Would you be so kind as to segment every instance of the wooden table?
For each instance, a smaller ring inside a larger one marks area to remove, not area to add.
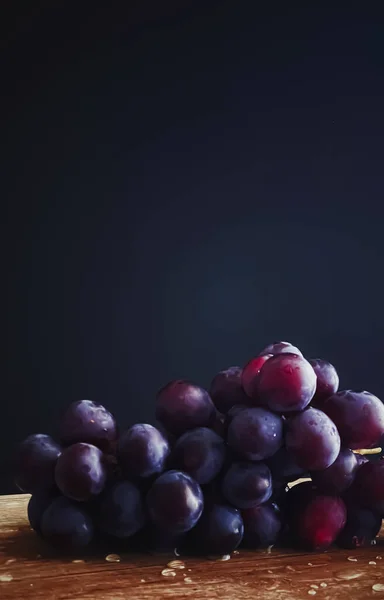
[[[384,528],[376,545],[367,549],[353,551],[333,550],[323,553],[290,553],[277,550],[254,552],[241,550],[228,561],[217,561],[205,559],[183,559],[184,568],[168,569],[169,561],[178,560],[176,556],[120,554],[120,562],[109,562],[105,560],[106,553],[85,556],[55,557],[30,528],[26,516],[28,495],[0,496],[0,600],[53,599],[106,600],[156,600],[186,598],[193,600],[243,600],[247,599],[278,600],[296,600],[312,598],[316,600],[363,600],[367,598],[384,598]],[[382,591],[373,591],[372,585],[383,585]]]

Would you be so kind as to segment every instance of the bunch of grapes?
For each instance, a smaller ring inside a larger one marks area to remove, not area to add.
[[[44,434],[30,435],[20,446],[16,463],[16,483],[21,490],[32,494],[28,507],[30,525],[41,537],[61,549],[81,548],[97,540],[118,541],[130,548],[165,551],[177,548],[179,552],[212,555],[229,554],[241,544],[249,548],[263,548],[278,544],[310,550],[324,550],[334,543],[347,548],[370,545],[379,532],[384,512],[384,460],[370,461],[360,451],[377,447],[384,435],[384,406],[377,397],[365,391],[339,391],[339,378],[334,367],[324,359],[306,360],[298,349],[286,341],[270,345],[243,367],[231,367],[215,375],[209,391],[186,380],[172,381],[159,391],[154,405],[159,428],[146,424],[137,424],[120,433],[114,416],[103,406],[86,399],[70,404],[61,422],[59,443]]]

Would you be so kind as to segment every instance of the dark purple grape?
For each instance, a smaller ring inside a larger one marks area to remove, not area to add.
[[[41,490],[34,493],[31,497],[29,501],[27,511],[29,522],[32,528],[38,533],[42,532],[40,526],[43,514],[48,507],[58,496],[58,492],[54,487],[50,490]]]
[[[267,360],[261,369],[258,380],[258,393],[261,403],[268,406],[272,411],[283,413],[301,411],[309,404],[313,397],[316,389],[316,375],[310,363],[301,356],[289,353],[275,355]]]
[[[327,496],[317,495],[310,499],[305,505],[300,512],[296,513],[296,518],[294,524],[294,536],[299,546],[303,547],[309,550],[325,550],[334,542],[344,527],[346,520],[346,507],[342,499],[334,496]]]
[[[358,468],[354,481],[347,497],[355,500],[357,504],[374,512],[380,515],[384,518],[384,458],[376,462],[369,461]]]
[[[322,410],[331,418],[338,428],[343,445],[352,449],[358,449],[375,447],[384,433],[384,406],[380,400],[372,394],[366,391],[358,392],[349,390],[338,392],[325,400],[322,404]]]
[[[291,454],[288,451],[284,445],[281,449],[271,457],[266,460],[265,462],[270,469],[274,480],[285,482],[293,481],[306,475],[307,471],[298,465]]]
[[[42,536],[54,546],[61,549],[68,550],[83,547],[89,544],[93,536],[93,526],[92,521],[88,514],[78,505],[64,497],[58,497],[50,504],[43,514],[41,521],[41,530]]]
[[[287,420],[286,447],[301,468],[311,471],[316,471],[325,469],[333,464],[340,452],[340,437],[334,423],[321,410],[310,408]]]
[[[118,442],[118,460],[124,474],[128,477],[137,477],[146,478],[161,473],[165,468],[167,459],[170,452],[169,444],[167,440],[158,429],[148,424],[136,424],[123,433]]]
[[[103,455],[100,449],[93,445],[82,443],[77,443],[65,449],[60,456],[56,466],[55,473],[56,484],[61,492],[70,499],[78,501],[86,501],[97,495],[103,490],[106,480],[107,471]]]
[[[176,435],[180,435],[186,431],[198,427],[210,427],[214,423],[216,416],[216,409],[207,391],[202,388],[187,381],[177,380],[169,383],[159,391],[156,402],[156,419],[164,426],[166,430]]]
[[[102,405],[89,400],[81,400],[70,405],[64,415],[61,425],[61,440],[64,445],[71,445],[80,442],[91,444],[96,446],[107,453],[114,452],[118,434],[116,422],[112,414]]]
[[[221,490],[223,495],[229,503],[240,509],[245,509],[257,506],[269,500],[272,494],[272,482],[270,470],[264,463],[254,463],[240,462],[232,464],[226,473],[222,481]]]
[[[275,355],[285,353],[295,354],[302,357],[303,356],[300,350],[296,347],[291,344],[291,343],[283,341],[275,342],[271,344],[264,348],[262,352],[260,352],[260,356],[267,355],[267,354],[271,355]]]
[[[238,547],[242,540],[244,531],[243,520],[240,511],[233,507],[223,504],[214,504],[206,507],[199,522],[186,537],[186,545],[187,551],[191,551],[198,554],[211,555],[224,555],[229,554]]]
[[[193,528],[196,524],[202,513],[204,504],[203,495],[199,484],[188,475],[180,471],[172,470],[159,476],[152,486],[147,495],[147,506],[150,518],[155,525],[159,528],[165,530],[171,534],[181,534]]]
[[[173,449],[171,457],[171,463],[173,467],[187,473],[192,477],[200,484],[206,484],[212,481],[219,473],[223,467],[226,455],[226,447],[223,439],[210,429],[206,428],[197,428],[184,433],[178,440]]]
[[[382,522],[381,516],[369,510],[354,506],[347,505],[347,517],[345,526],[336,540],[337,545],[343,548],[352,549],[371,546],[373,539],[374,541],[381,528]]]
[[[218,373],[212,381],[209,392],[213,402],[217,409],[219,411],[224,414],[235,405],[247,403],[248,399],[242,387],[242,367],[234,366]]]
[[[311,403],[316,407],[321,408],[322,401],[333,394],[336,393],[339,387],[339,378],[335,367],[330,363],[321,359],[310,359],[309,361],[315,371],[317,378],[316,392]]]
[[[49,435],[41,434],[34,434],[26,438],[19,446],[15,461],[15,482],[22,492],[34,493],[42,489],[50,489],[54,484],[54,473],[57,460],[61,452],[61,448]]]
[[[242,374],[242,385],[245,392],[248,397],[253,400],[253,404],[259,404],[258,385],[258,380],[261,368],[268,359],[272,357],[272,354],[267,354],[253,358],[247,363],[243,369]]]
[[[98,528],[102,533],[119,538],[127,538],[134,535],[144,526],[145,520],[145,516],[144,507],[140,491],[133,483],[127,481],[123,481],[113,485],[105,490],[98,498],[95,522]]]
[[[268,503],[242,511],[242,515],[244,524],[244,530],[243,545],[250,548],[265,548],[276,543],[283,526],[282,516],[277,505],[272,503]]]
[[[338,456],[333,464],[324,470],[320,471],[315,471],[311,473],[312,480],[313,482],[321,493],[340,495],[347,490],[354,480],[358,466],[356,456],[352,451],[346,448],[342,448]]]
[[[257,461],[265,459],[276,453],[283,444],[283,422],[280,416],[262,408],[255,407],[243,410],[233,417],[228,427],[227,440],[228,444],[236,453],[242,459]]]

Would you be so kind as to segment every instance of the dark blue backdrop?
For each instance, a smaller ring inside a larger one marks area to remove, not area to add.
[[[255,2],[238,0],[223,2],[164,2],[161,9],[152,2],[132,3],[131,9],[76,10],[54,2],[21,8],[2,17],[2,131],[7,135],[1,193],[9,199],[8,240],[5,255],[10,268],[8,322],[9,375],[1,402],[0,491],[10,491],[10,456],[14,443],[33,431],[52,432],[66,403],[85,397],[107,403],[123,423],[152,419],[155,389],[173,377],[188,377],[206,386],[217,369],[243,362],[271,340],[288,338],[310,356],[326,357],[339,367],[342,387],[365,388],[384,398],[383,236],[384,158],[384,24],[374,12],[294,6],[261,11]]]

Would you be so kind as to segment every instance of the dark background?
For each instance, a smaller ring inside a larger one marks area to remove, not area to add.
[[[368,8],[334,8],[287,3],[284,9],[272,3],[261,9],[255,1],[143,2],[70,7],[67,2],[1,3],[1,125],[4,155],[1,164],[1,193],[8,201],[5,258],[10,274],[7,282],[8,366],[1,401],[0,492],[11,492],[10,465],[14,444],[31,432],[55,432],[55,425],[68,402],[87,397],[107,404],[123,425],[138,420],[153,421],[153,402],[157,388],[173,377],[188,377],[206,386],[216,371],[232,364],[242,364],[271,340],[288,338],[308,355],[326,357],[339,367],[342,387],[365,388],[384,398],[383,225],[384,171],[384,20]]]

